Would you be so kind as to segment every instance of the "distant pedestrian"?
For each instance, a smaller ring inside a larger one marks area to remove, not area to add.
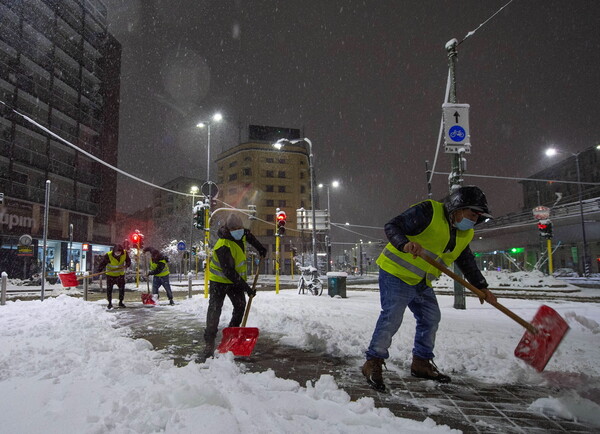
[[[173,296],[170,284],[170,271],[168,263],[168,258],[161,253],[156,249],[149,247],[144,248],[144,252],[150,252],[151,255],[148,276],[153,276],[152,291],[158,301],[159,297],[159,288],[163,286],[167,294],[170,305],[174,305]]]
[[[255,293],[246,281],[247,277],[246,254],[245,242],[248,241],[258,252],[261,257],[266,257],[267,249],[256,239],[249,229],[245,229],[239,215],[232,213],[227,217],[225,225],[218,230],[218,240],[214,247],[214,252],[209,263],[210,296],[204,335],[205,344],[205,358],[211,357],[214,352],[219,321],[225,296],[229,297],[233,305],[232,317],[228,327],[239,327],[243,318],[246,302],[244,292],[253,297]]]
[[[470,283],[484,292],[486,301],[493,302],[497,299],[487,288],[488,284],[478,268],[469,244],[473,237],[475,225],[491,217],[485,195],[477,186],[467,186],[456,189],[443,203],[427,199],[412,206],[386,224],[384,229],[389,242],[378,258],[381,310],[366,356],[366,361],[361,370],[371,386],[380,391],[385,390],[382,374],[382,367],[389,356],[388,350],[402,322],[406,307],[411,310],[416,320],[416,329],[412,354],[411,375],[444,383],[451,382],[450,377],[441,373],[433,362],[435,340],[441,314],[431,281],[438,278],[442,273],[420,257],[424,254],[448,266],[455,262]]]
[[[107,289],[108,309],[113,309],[112,296],[113,286],[117,285],[119,292],[119,307],[125,308],[126,307],[123,302],[125,289],[125,269],[131,266],[131,260],[127,252],[124,250],[122,245],[116,244],[111,251],[102,256],[98,264],[96,272],[103,272],[106,268],[107,282]]]

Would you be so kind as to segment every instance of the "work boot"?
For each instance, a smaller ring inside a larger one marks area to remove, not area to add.
[[[386,364],[383,359],[379,358],[373,358],[365,362],[362,368],[362,374],[366,377],[367,381],[375,390],[383,392],[386,390],[382,375],[382,366]]]
[[[107,309],[112,309],[113,307],[112,303],[110,301],[107,307]]]
[[[204,354],[204,358],[205,360],[209,358],[214,356],[215,346],[214,342],[210,343],[206,343],[205,348]]]
[[[118,306],[122,308],[126,308],[126,307],[123,302],[124,301],[119,301],[119,302]]]
[[[411,367],[411,375],[420,378],[430,379],[442,383],[448,383],[452,381],[450,377],[439,372],[439,371],[433,360],[429,359],[424,359],[413,355],[413,359]]]
[[[170,299],[169,301],[169,305],[173,306],[174,304],[174,303],[173,299]]]

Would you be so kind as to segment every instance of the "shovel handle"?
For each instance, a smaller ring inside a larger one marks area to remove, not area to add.
[[[95,273],[87,275],[82,275],[77,277],[77,280],[81,280],[92,277],[98,276],[106,273],[106,271],[102,271],[102,272]]]
[[[241,326],[241,327],[245,327],[249,313],[252,301],[253,297],[255,296],[250,296],[248,300],[243,319]],[[260,270],[260,266],[262,263],[263,258],[261,257],[257,266],[257,270],[254,277],[252,288],[253,292],[254,292],[257,283]]]
[[[479,297],[483,299],[486,297],[485,293],[446,267],[425,254],[419,256],[434,267],[469,289]],[[504,306],[497,302],[491,302],[487,302],[492,305],[518,323],[529,331],[534,334],[538,334],[538,329]]]

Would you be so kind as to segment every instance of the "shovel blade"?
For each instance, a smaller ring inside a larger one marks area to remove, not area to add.
[[[514,351],[515,356],[521,359],[533,367],[539,372],[543,370],[563,338],[568,331],[569,327],[565,320],[553,309],[543,304],[537,312],[531,323],[534,327],[538,329],[538,333],[534,334],[527,330]]]
[[[226,353],[230,351],[236,356],[250,356],[257,341],[259,334],[259,329],[251,327],[228,327],[223,330],[223,335],[222,340],[218,348],[218,353]]]
[[[156,303],[152,296],[152,294],[148,293],[142,293],[141,296],[142,301],[144,305],[155,305]]]
[[[78,285],[78,281],[75,272],[59,272],[58,275],[59,278],[63,287],[75,287]]]

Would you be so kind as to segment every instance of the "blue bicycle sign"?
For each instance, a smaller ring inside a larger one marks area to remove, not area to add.
[[[464,140],[466,136],[466,134],[465,129],[460,126],[456,125],[450,128],[448,132],[448,137],[455,142],[460,142]]]

